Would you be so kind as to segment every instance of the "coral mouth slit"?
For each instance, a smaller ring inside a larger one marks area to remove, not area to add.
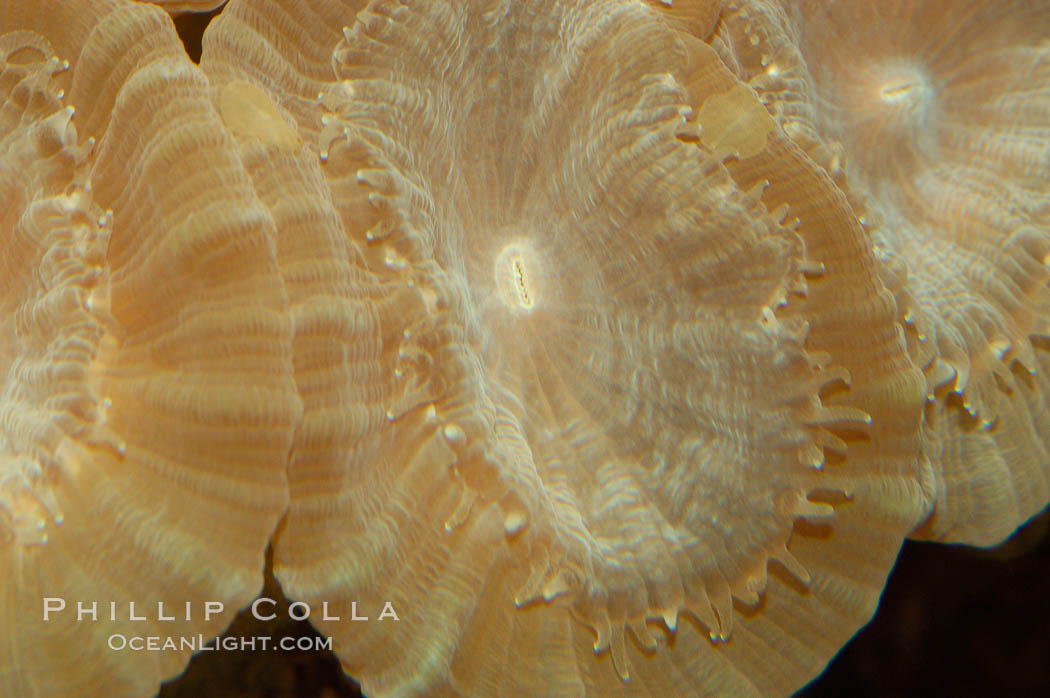
[[[539,292],[535,271],[538,267],[538,260],[535,253],[526,242],[514,242],[503,248],[497,256],[494,267],[496,289],[501,301],[510,309],[527,312],[535,308],[539,299]]]
[[[514,260],[514,271],[517,276],[517,280],[519,295],[519,303],[526,308],[531,307],[532,302],[529,296],[528,286],[525,280],[525,271],[524,266],[521,260]]]
[[[912,82],[906,82],[902,84],[893,84],[883,87],[880,92],[881,99],[887,102],[897,102],[910,98],[915,99],[914,91],[921,87],[919,84]]]

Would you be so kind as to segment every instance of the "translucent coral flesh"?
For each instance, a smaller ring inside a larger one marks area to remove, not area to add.
[[[0,177],[3,292],[0,301],[0,570],[8,579],[0,610],[17,631],[0,641],[2,694],[149,693],[184,666],[186,653],[106,654],[102,626],[38,622],[40,597],[248,602],[259,586],[263,546],[273,543],[275,572],[286,593],[343,620],[313,619],[368,695],[662,695],[789,694],[811,679],[871,615],[905,534],[990,543],[1045,504],[1046,104],[1046,11],[1036,3],[957,3],[865,3],[584,0],[232,0],[206,33],[200,71],[187,61],[161,11],[116,0],[98,0],[74,14],[65,4],[0,4]],[[192,632],[217,633],[228,616],[192,623]],[[216,4],[169,2],[172,12]],[[400,620],[377,618],[388,601]]]
[[[893,288],[913,358],[926,373],[928,394],[923,447],[937,481],[937,506],[919,536],[988,545],[998,543],[1047,502],[1050,484],[1044,380],[1050,300],[1046,262],[1050,247],[1046,180],[1050,139],[1047,59],[1050,12],[1043,2],[925,2],[877,3],[731,3],[722,30],[738,61],[740,75],[756,87],[788,133],[835,174],[869,227],[889,285]]]
[[[0,640],[0,694],[24,696],[150,694],[189,660],[188,651],[163,652],[136,662],[106,647],[111,633],[166,635],[174,624],[129,622],[128,600],[180,609],[189,601],[197,610],[195,621],[177,624],[183,634],[216,634],[259,591],[263,550],[287,502],[284,462],[300,407],[292,380],[286,298],[276,276],[272,222],[264,215],[208,99],[204,77],[186,58],[166,16],[155,8],[102,2],[82,4],[74,18],[67,3],[44,3],[30,8],[0,7],[0,27],[8,27],[15,12],[20,30],[0,33],[2,107],[0,111],[0,184],[4,195],[0,411],[0,613],[5,629]],[[122,604],[121,619],[104,623],[76,622],[75,601],[98,601],[103,617],[111,600]],[[44,597],[68,598],[69,611],[42,622]],[[204,622],[200,610],[204,601],[223,601],[229,610]]]
[[[275,114],[296,124],[304,142],[290,149],[241,127],[241,153],[271,211],[286,211],[290,240],[282,268],[296,320],[296,373],[306,410],[289,469],[293,505],[275,548],[277,574],[288,593],[349,613],[349,601],[377,609],[388,599],[404,613],[399,624],[321,624],[367,691],[449,690],[466,694],[522,693],[522,676],[554,692],[790,690],[804,682],[871,611],[901,537],[925,512],[915,453],[922,386],[894,324],[895,308],[847,205],[804,155],[779,136],[741,142],[730,132],[708,147],[715,110],[762,108],[747,92],[702,114],[705,99],[730,92],[736,83],[707,46],[678,23],[696,18],[634,3],[541,5],[531,3],[315,6],[298,13],[280,4],[234,3],[208,31],[202,64],[220,101],[245,80],[268,92]],[[789,641],[799,613],[823,628],[821,640]],[[331,197],[305,202],[297,192],[323,178]],[[809,212],[798,235],[780,205]],[[848,393],[825,405],[820,389],[849,382]],[[877,410],[878,425],[851,400],[859,393]],[[749,156],[735,171],[720,162],[743,148]],[[859,323],[876,339],[848,339]],[[276,186],[275,172],[303,185]],[[768,642],[779,659],[758,660]],[[823,473],[827,447],[835,464]],[[512,656],[520,671],[501,669]]]

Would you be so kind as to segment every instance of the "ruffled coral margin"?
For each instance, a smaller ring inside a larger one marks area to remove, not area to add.
[[[7,217],[17,215],[3,264],[12,277],[23,268],[35,269],[22,292],[7,292],[4,323],[12,323],[17,342],[6,346],[4,391],[0,399],[0,420],[4,426],[0,443],[0,516],[0,537],[22,546],[47,542],[46,524],[62,524],[63,518],[52,488],[59,479],[79,467],[77,451],[81,447],[106,449],[115,457],[122,457],[126,446],[106,426],[107,403],[95,384],[93,367],[104,344],[106,332],[115,329],[108,312],[109,274],[106,258],[112,215],[93,202],[87,176],[94,138],[78,145],[73,106],[62,106],[63,92],[51,77],[69,68],[41,35],[22,31],[0,35],[0,52],[4,60],[0,81],[4,106],[2,115],[4,137],[0,144],[0,182]]]

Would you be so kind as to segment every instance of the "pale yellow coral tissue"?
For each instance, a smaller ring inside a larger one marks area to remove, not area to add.
[[[85,623],[68,613],[41,621],[42,599],[144,599],[182,609],[221,601],[224,611],[179,620],[179,633],[214,637],[260,592],[266,545],[285,594],[338,616],[390,603],[400,620],[357,624],[311,618],[367,695],[788,695],[810,681],[872,615],[905,536],[991,546],[1005,538],[1050,499],[1047,410],[1048,222],[1048,12],[1041,3],[563,0],[230,0],[207,29],[199,68],[188,59],[164,10],[124,0],[9,0],[0,4],[0,568],[0,695],[148,695],[185,668],[191,652],[123,653],[107,650],[108,635],[171,633],[160,621]],[[172,2],[169,12],[212,10],[223,3]]]

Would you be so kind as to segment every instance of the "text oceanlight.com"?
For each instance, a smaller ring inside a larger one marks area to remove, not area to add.
[[[216,637],[209,640],[202,635],[174,637],[148,636],[128,636],[118,632],[109,636],[107,643],[110,649],[116,651],[173,651],[177,650],[194,652],[203,651],[257,651],[277,650],[292,651],[333,650],[332,637],[286,637],[274,638],[267,636],[237,637]]]
[[[42,602],[42,621],[47,622],[62,620],[79,623],[132,622],[148,622],[207,621],[225,612],[224,604],[219,601],[189,602],[175,604],[162,602],[70,601],[60,597],[43,597]],[[332,638],[315,636],[297,637],[254,636],[250,637],[213,637],[202,635],[139,635],[134,633],[116,632],[108,636],[107,645],[113,651],[203,651],[332,650]],[[264,622],[278,619],[278,613],[296,621],[316,620],[361,622],[368,621],[401,621],[390,601],[365,608],[354,601],[340,614],[333,612],[326,601],[315,611],[306,602],[293,602],[282,610],[277,601],[261,596],[250,605],[250,613],[256,620]]]

